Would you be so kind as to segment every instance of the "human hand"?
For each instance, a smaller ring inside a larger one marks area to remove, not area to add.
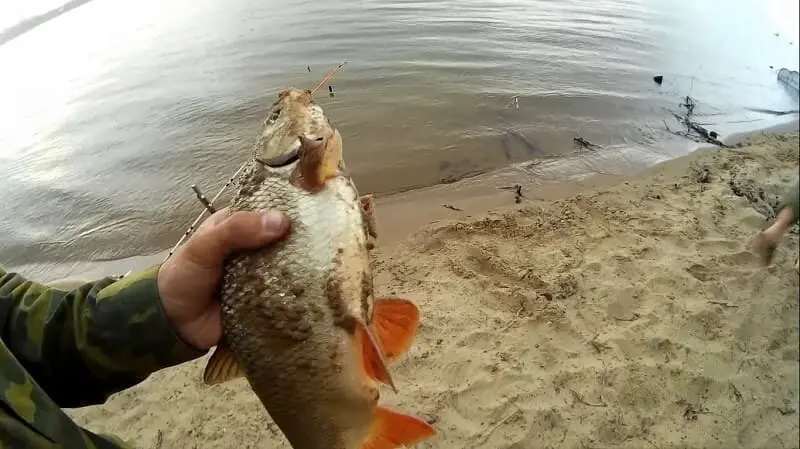
[[[226,208],[214,213],[204,221],[182,247],[160,267],[157,280],[158,289],[166,315],[184,342],[204,351],[217,344],[222,335],[220,304],[216,297],[224,263],[227,257],[237,251],[258,248],[282,238],[289,228],[288,218],[275,211],[252,212],[248,211],[238,211],[230,215]]]

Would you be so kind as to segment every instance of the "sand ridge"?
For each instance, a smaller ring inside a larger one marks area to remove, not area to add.
[[[617,185],[588,190],[558,201],[529,201],[475,218],[446,221],[425,227],[397,247],[380,255],[376,282],[380,294],[405,296],[419,303],[423,316],[416,344],[393,371],[400,394],[383,391],[382,402],[407,412],[422,415],[439,429],[439,435],[419,448],[798,448],[798,361],[798,276],[792,267],[799,243],[796,226],[778,250],[772,266],[762,269],[745,245],[773,213],[777,195],[793,182],[798,172],[798,133],[753,137],[734,149],[708,150],[663,164]],[[139,385],[111,397],[105,405],[71,410],[70,415],[93,431],[113,433],[145,449],[158,440],[164,448],[289,448],[243,379],[209,388],[201,384],[205,358],[155,373]]]

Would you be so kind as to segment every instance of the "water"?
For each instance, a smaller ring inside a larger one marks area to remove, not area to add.
[[[0,46],[0,236],[0,261],[7,266],[53,261],[110,259],[158,251],[173,244],[199,211],[189,187],[194,182],[212,195],[247,157],[266,110],[281,88],[291,85],[311,87],[342,60],[349,62],[333,82],[336,96],[318,98],[343,135],[348,164],[362,190],[382,193],[422,186],[524,160],[573,152],[576,134],[605,147],[605,171],[625,171],[688,152],[694,145],[664,132],[663,119],[674,125],[670,113],[687,93],[698,101],[699,120],[724,135],[770,126],[783,119],[745,109],[797,110],[797,102],[775,78],[778,68],[798,69],[798,8],[796,0],[756,0],[684,2],[563,0],[359,1],[182,0],[125,2],[96,0]],[[651,81],[655,74],[665,75],[662,87]]]

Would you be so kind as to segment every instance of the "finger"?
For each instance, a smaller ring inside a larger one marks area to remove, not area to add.
[[[187,242],[183,255],[190,261],[198,265],[208,267],[216,267],[222,264],[225,258],[236,251],[261,247],[282,237],[289,230],[289,222],[286,216],[276,211],[255,212],[239,210],[217,225],[209,228],[205,232],[196,234]]]
[[[229,207],[225,207],[225,208],[218,210],[205,219],[200,225],[196,231],[199,232],[203,231],[208,228],[213,227],[224,221],[230,216]]]

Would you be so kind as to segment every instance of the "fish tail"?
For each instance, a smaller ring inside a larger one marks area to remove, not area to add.
[[[359,449],[394,449],[414,445],[435,435],[437,430],[421,419],[386,408],[378,407],[367,437]]]

